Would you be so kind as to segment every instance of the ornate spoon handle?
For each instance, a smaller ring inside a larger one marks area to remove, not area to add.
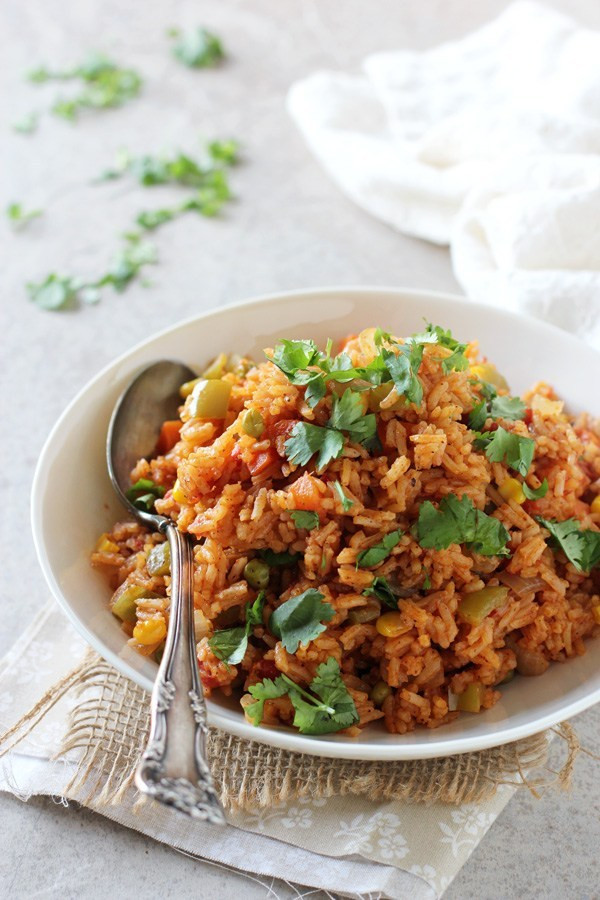
[[[159,801],[193,817],[216,824],[226,823],[205,758],[207,725],[206,708],[197,664],[193,620],[193,545],[189,535],[181,533],[173,522],[167,522],[160,529],[168,536],[171,558],[171,599],[170,620],[165,649],[151,696],[151,722],[149,738],[136,773],[136,783],[139,789]]]

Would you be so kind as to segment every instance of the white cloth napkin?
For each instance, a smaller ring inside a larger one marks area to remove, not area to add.
[[[297,891],[298,898],[318,890],[355,897],[430,900],[440,897],[512,796],[515,788],[503,784],[489,800],[457,807],[436,803],[430,805],[371,801],[361,796],[283,802],[261,811],[230,813],[230,826],[225,831],[190,820],[176,812],[150,802],[140,811],[133,810],[138,793],[130,786],[117,803],[108,803],[100,796],[102,781],[90,792],[90,784],[70,784],[78,763],[77,750],[55,758],[67,729],[67,716],[74,697],[66,697],[50,709],[25,739],[3,755],[2,734],[36,703],[46,690],[81,661],[86,645],[53,603],[45,608],[0,663],[0,791],[7,791],[25,800],[32,795],[60,796],[82,804],[111,819],[194,856],[251,873],[253,880],[265,878],[265,895],[277,896],[267,885],[272,877],[306,887]]]
[[[291,86],[287,107],[315,155],[341,189],[363,208],[403,232],[451,246],[455,275],[471,299],[507,306],[542,317],[575,332],[600,347],[600,33],[579,27],[573,20],[530,0],[517,0],[494,21],[462,39],[421,52],[403,50],[373,54],[364,60],[362,75],[321,71]]]

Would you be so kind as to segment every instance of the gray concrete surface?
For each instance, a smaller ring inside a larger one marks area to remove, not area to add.
[[[446,290],[456,289],[446,251],[393,233],[345,200],[311,159],[282,108],[286,87],[296,78],[323,66],[356,67],[366,52],[403,45],[419,49],[459,35],[494,16],[505,4],[500,0],[382,0],[222,1],[96,0],[25,0],[0,7],[0,31],[3,133],[0,142],[1,202],[45,207],[45,216],[20,235],[1,234],[2,421],[1,464],[3,570],[0,653],[5,651],[48,596],[29,537],[28,496],[37,454],[53,422],[76,391],[109,360],[152,332],[202,309],[266,291],[325,284],[398,284]],[[26,804],[0,795],[0,896],[54,898],[155,897],[286,898],[298,895],[283,883],[268,888],[190,859],[83,810],[67,810],[41,799]],[[44,314],[27,301],[23,285],[54,270],[89,275],[102,269],[136,212],[171,199],[168,189],[149,193],[123,182],[95,187],[89,182],[110,164],[118,147],[149,153],[180,147],[193,150],[199,138],[232,135],[244,141],[246,162],[232,176],[238,199],[219,222],[186,217],[163,228],[156,238],[162,262],[151,272],[152,288],[135,285],[122,297],[108,293],[98,307],[65,314]],[[590,758],[581,757],[571,793],[549,793],[539,802],[524,792],[512,801],[446,894],[448,900],[514,898],[594,898],[599,896],[598,846],[600,841],[598,770]],[[86,115],[75,127],[47,116],[32,137],[13,136],[7,124],[29,111],[47,106],[57,89],[24,83],[21,72],[42,62],[59,65],[75,62],[89,49],[101,49],[140,69],[147,76],[143,97],[122,110]],[[204,24],[220,33],[230,52],[230,60],[219,72],[191,72],[168,60],[166,27]],[[549,5],[568,11],[590,26],[600,27],[600,6],[593,0],[560,0]],[[598,707],[578,717],[575,723],[584,745],[595,748],[600,715]]]

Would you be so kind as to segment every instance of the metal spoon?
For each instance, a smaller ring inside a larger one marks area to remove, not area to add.
[[[164,420],[177,418],[180,399],[178,391],[181,384],[195,377],[195,373],[184,364],[162,360],[146,368],[134,379],[116,404],[109,425],[107,440],[107,462],[110,478],[122,502],[140,523],[167,536],[171,560],[171,593],[169,625],[165,649],[151,696],[151,722],[149,739],[135,775],[136,785],[144,793],[195,818],[218,824],[225,824],[225,818],[205,759],[207,724],[206,708],[198,669],[193,626],[193,544],[190,535],[179,531],[172,519],[138,509],[127,499],[126,490],[131,486],[130,471],[140,458],[150,456],[155,449],[160,428]]]

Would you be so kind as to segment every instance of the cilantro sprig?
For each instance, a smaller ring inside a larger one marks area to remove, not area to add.
[[[346,494],[340,482],[336,480],[333,484],[333,488],[341,504],[344,511],[346,512],[350,510],[354,504],[355,501],[349,498]]]
[[[356,563],[356,568],[366,568],[375,566],[379,564],[389,556],[392,550],[399,542],[404,534],[401,530],[396,530],[385,535],[380,542],[358,553]]]
[[[376,429],[376,419],[374,414],[365,415],[363,402],[360,395],[348,388],[341,398],[332,394],[332,411],[326,426],[319,426],[304,422],[296,423],[284,445],[287,458],[296,465],[307,465],[312,457],[317,454],[316,467],[320,472],[327,464],[341,455],[345,445],[345,436],[355,442],[360,443],[369,448],[375,447],[377,442]]]
[[[283,673],[274,680],[267,679],[249,687],[249,692],[256,701],[244,710],[254,725],[259,725],[263,718],[265,701],[288,695],[295,711],[293,724],[301,733],[315,735],[333,733],[349,727],[360,720],[354,703],[341,677],[339,663],[332,657],[318,666],[315,677],[310,684],[310,692],[305,690]]]
[[[582,529],[581,524],[577,519],[571,518],[561,522],[554,520],[537,517],[538,522],[550,532],[549,545],[555,549],[561,549],[567,558],[579,572],[587,573],[600,565],[600,532],[589,529]]]
[[[527,499],[532,500],[542,499],[547,494],[548,488],[548,482],[546,478],[544,478],[539,488],[535,489],[530,488],[525,481],[523,482],[522,487],[524,493]]]
[[[248,641],[252,628],[257,625],[262,625],[262,614],[265,601],[265,595],[262,590],[255,600],[247,603],[245,609],[245,625],[216,631],[208,641],[210,647],[215,656],[223,661],[228,665],[235,665],[243,661],[248,645]]]
[[[481,381],[480,388],[483,399],[474,406],[469,416],[469,428],[479,432],[483,427],[488,417],[494,419],[501,418],[507,420],[521,420],[525,417],[526,406],[519,397],[513,397],[506,395],[498,395],[496,387],[489,383]]]
[[[102,54],[92,53],[79,66],[65,70],[50,70],[42,65],[28,73],[28,77],[31,82],[40,84],[50,81],[79,81],[82,85],[82,91],[73,97],[67,98],[57,98],[51,109],[55,115],[74,122],[82,110],[89,108],[102,109],[121,106],[137,96],[142,86],[142,79],[134,69],[122,67]]]
[[[499,426],[496,431],[479,433],[474,441],[474,446],[478,449],[484,449],[487,457],[491,462],[505,462],[507,466],[526,477],[532,462],[535,450],[535,443],[534,439],[506,431],[503,427]]]
[[[441,499],[438,509],[428,500],[420,505],[417,523],[415,529],[416,537],[421,547],[438,550],[445,549],[452,544],[465,544],[479,554],[487,556],[508,556],[509,552],[506,546],[511,536],[499,520],[474,507],[472,501],[465,495],[460,499],[452,493]]]
[[[298,648],[299,644],[307,645],[326,629],[322,621],[330,621],[335,614],[334,608],[328,602],[323,602],[325,596],[316,589],[310,588],[302,593],[289,599],[274,610],[269,621],[269,630],[278,638],[289,653],[295,653]]]

